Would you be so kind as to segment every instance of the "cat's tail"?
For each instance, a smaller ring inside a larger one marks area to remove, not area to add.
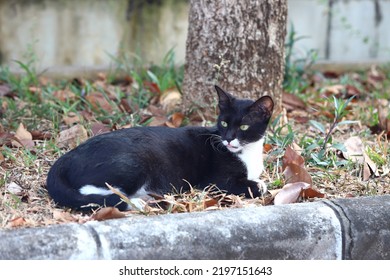
[[[56,204],[60,206],[67,207],[77,210],[82,211],[89,211],[105,206],[111,206],[116,207],[120,210],[123,211],[128,209],[128,204],[123,201],[120,196],[114,193],[107,192],[103,194],[82,194],[79,188],[74,188],[66,177],[61,174],[60,169],[58,165],[53,165],[49,172],[47,177],[46,188],[49,194]]]

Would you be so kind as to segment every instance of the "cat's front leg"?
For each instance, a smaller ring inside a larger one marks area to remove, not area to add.
[[[262,192],[262,194],[268,193],[267,192],[268,190],[266,185],[263,180],[259,179],[258,179],[253,180],[257,183],[257,185]]]
[[[262,180],[259,179],[253,180],[244,179],[239,182],[239,185],[244,189],[242,189],[238,192],[243,193],[244,193],[246,197],[251,198],[259,197],[266,193],[267,192],[267,188],[265,184]]]

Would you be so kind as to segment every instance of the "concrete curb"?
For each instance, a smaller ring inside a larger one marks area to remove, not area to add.
[[[83,224],[68,224],[39,228],[8,230],[0,230],[0,259],[386,259],[390,259],[390,195],[349,199],[324,200],[319,202],[239,209],[232,209],[209,212],[190,213],[143,217],[139,216],[101,222],[90,222]]]

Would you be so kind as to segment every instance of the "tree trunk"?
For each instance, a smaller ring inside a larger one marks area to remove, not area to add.
[[[274,99],[276,112],[281,111],[281,90],[284,68],[284,43],[286,32],[287,8],[287,0],[191,0],[189,15],[189,26],[186,49],[185,74],[183,84],[184,104],[188,110],[194,106],[206,108],[216,100],[216,96],[213,85],[216,84],[236,96],[244,98],[256,99],[263,95],[271,95]]]

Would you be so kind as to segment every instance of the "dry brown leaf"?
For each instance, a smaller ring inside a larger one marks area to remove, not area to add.
[[[152,120],[148,125],[149,126],[163,126],[167,124],[168,122],[167,118],[164,116],[154,116],[153,115]]]
[[[285,153],[283,157],[283,170],[290,164],[294,164],[300,166],[300,167],[304,167],[304,158],[295,151],[291,146],[287,146]]]
[[[57,140],[57,143],[58,147],[62,148],[67,147],[73,148],[77,146],[81,143],[88,139],[88,135],[86,130],[82,125],[78,124],[68,129],[61,131]]]
[[[333,96],[340,97],[341,94],[345,88],[345,86],[340,84],[334,84],[336,85],[331,85],[323,87],[323,91],[326,97],[327,96]]]
[[[305,168],[292,163],[288,165],[287,166],[283,172],[285,179],[286,184],[291,183],[304,182],[310,184],[308,185],[312,185],[312,179],[310,175]]]
[[[12,91],[11,87],[7,84],[0,84],[0,97],[6,96],[7,95],[12,92]]]
[[[333,115],[335,114],[330,111],[326,109],[322,108],[322,109],[317,111],[312,114],[315,116],[321,116],[325,117],[330,120],[333,120],[335,116]]]
[[[107,81],[107,73],[100,72],[97,74],[97,78],[101,81],[102,81],[106,83]]]
[[[75,100],[76,98],[76,94],[72,92],[72,91],[68,89],[63,89],[65,90],[60,90],[53,92],[53,96],[57,98],[59,100],[63,102],[67,100]]]
[[[272,198],[276,198],[274,197],[283,189],[275,189],[267,191],[270,193]]]
[[[3,103],[2,101],[0,110],[6,111],[7,109],[8,111],[9,104],[5,101],[7,100],[3,100]]]
[[[177,112],[172,115],[172,123],[173,123],[175,127],[180,127],[183,121],[185,116],[184,115],[184,114],[180,112]]]
[[[91,219],[94,220],[101,221],[105,220],[112,219],[124,218],[126,215],[122,212],[120,212],[117,208],[113,207],[106,207],[99,210],[95,213],[92,215]]]
[[[273,149],[273,146],[270,144],[266,143],[265,145],[264,143],[263,149],[264,153],[267,153]]]
[[[20,123],[15,135],[15,138],[19,141],[12,141],[12,145],[16,147],[20,147],[22,146],[27,148],[31,148],[34,147],[34,142],[32,136],[32,134],[28,131],[27,131],[22,123]]]
[[[367,72],[368,76],[367,82],[376,88],[380,88],[383,84],[383,80],[387,79],[386,78],[386,75],[383,73],[378,71],[378,69],[376,65],[373,65],[368,73]]]
[[[378,109],[379,126],[380,130],[385,131],[388,135],[390,131],[390,119],[388,119],[389,111],[387,108],[380,106]]]
[[[368,180],[371,175],[379,176],[378,168],[374,162],[370,159],[366,153],[362,140],[358,136],[354,136],[347,139],[344,144],[346,151],[343,151],[342,154],[344,158],[356,163],[363,164],[363,179],[364,181]]]
[[[27,139],[32,140],[32,136],[30,132],[27,131],[22,123],[20,123],[18,128],[16,132],[16,136],[20,139]]]
[[[54,83],[52,78],[51,78],[44,76],[39,76],[38,78],[39,82],[39,85],[44,86],[49,86],[47,85],[52,84]]]
[[[23,189],[21,186],[14,182],[10,182],[12,183],[8,184],[6,188],[8,192],[9,192],[15,195],[20,196],[24,194]]]
[[[17,141],[18,141],[13,134],[5,132],[0,132],[0,146],[6,145],[10,145],[12,144],[12,140]]]
[[[160,103],[165,111],[167,112],[171,112],[172,111],[181,103],[182,97],[180,93],[177,89],[169,89],[162,94],[160,98]]]
[[[371,171],[368,165],[369,164],[364,164],[363,167],[363,181],[367,181],[370,177],[371,175]]]
[[[143,83],[144,87],[150,91],[150,92],[160,96],[161,95],[161,91],[159,87],[156,83],[148,81],[144,81]]]
[[[300,155],[292,148],[289,145],[286,149],[285,154],[283,158],[283,172],[286,184],[283,188],[285,191],[281,192],[281,201],[288,201],[299,198],[300,192],[296,195],[299,187],[303,187],[300,189],[304,189],[302,184],[307,184],[306,189],[310,186],[312,186],[312,179],[310,175],[305,168],[304,158]],[[297,144],[294,148],[301,149]]]
[[[293,94],[285,92],[283,92],[282,99],[283,106],[289,111],[293,110],[302,109],[306,109],[306,104],[297,96]]]
[[[42,92],[42,88],[40,87],[34,86],[30,86],[29,89],[30,92],[32,93],[39,94],[39,96]]]
[[[369,157],[365,152],[364,154],[364,162],[365,160],[363,179],[364,181],[368,180],[372,173],[373,174],[376,176],[379,176],[379,172],[377,167],[376,165]]]
[[[82,116],[84,120],[89,121],[94,121],[96,120],[95,115],[92,111],[88,110],[82,110],[77,112]]]
[[[184,119],[184,114],[180,112],[175,112],[171,117],[171,121],[166,122],[166,125],[169,127],[177,128],[180,127]]]
[[[33,138],[33,140],[48,140],[52,138],[52,134],[50,132],[46,131],[33,130],[31,131],[30,132]]]
[[[56,209],[54,210],[53,211],[53,218],[58,221],[65,222],[76,222],[77,220],[71,213]]]
[[[364,148],[362,140],[358,137],[354,136],[349,138],[344,142],[345,149],[347,150],[342,152],[344,158],[347,159],[351,160],[352,162],[356,162],[362,164],[364,163]]]
[[[25,218],[21,217],[17,217],[13,219],[8,222],[7,227],[20,227],[25,225],[26,223],[26,222]]]
[[[91,125],[92,136],[93,136],[109,132],[111,131],[110,127],[100,122],[93,122]]]
[[[284,186],[277,194],[274,199],[274,205],[286,204],[293,203],[297,201],[303,189],[308,188],[310,185],[304,182],[295,182],[293,183],[289,183]]]
[[[127,114],[131,114],[133,111],[128,100],[126,98],[122,98],[120,101],[120,109],[124,112],[129,113]]]
[[[304,188],[301,193],[301,196],[304,198],[322,198],[326,197],[326,195],[311,187],[307,188]]]
[[[203,202],[204,206],[203,204],[203,208],[208,208],[213,207],[218,205],[218,201],[217,200],[213,198],[208,198],[210,199],[205,199]]]
[[[167,121],[163,124],[166,126],[172,128],[176,128],[174,125],[171,121]]]
[[[73,125],[81,122],[82,118],[83,117],[81,117],[75,113],[74,112],[70,112],[69,114],[68,112],[68,115],[63,117],[63,120],[66,125]]]
[[[293,120],[297,123],[307,123],[311,118],[312,120],[312,113],[308,113],[307,111],[299,110],[292,110],[287,113],[287,117],[290,119],[295,119]]]
[[[86,100],[90,103],[95,110],[99,110],[102,109],[108,112],[110,112],[113,110],[112,106],[108,100],[106,98],[103,93],[99,92],[92,92],[86,96]]]
[[[361,95],[361,91],[356,87],[352,85],[348,84],[346,86],[346,96],[344,97],[348,98],[354,96],[359,97]],[[354,102],[355,98],[353,101]]]
[[[166,115],[166,111],[160,107],[154,105],[150,105],[147,107],[147,111],[148,111],[154,116],[164,116]]]

